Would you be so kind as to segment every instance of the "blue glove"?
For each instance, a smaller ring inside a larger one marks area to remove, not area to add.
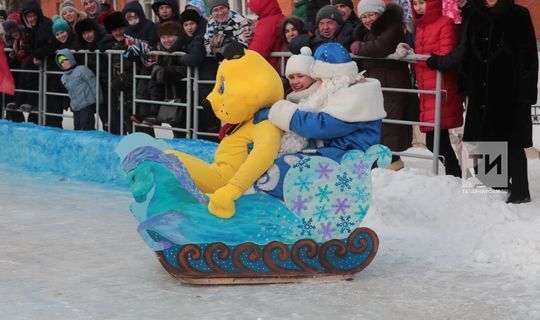
[[[254,116],[253,122],[254,124],[258,124],[258,123],[268,119],[270,108],[266,107],[262,109],[258,110]]]

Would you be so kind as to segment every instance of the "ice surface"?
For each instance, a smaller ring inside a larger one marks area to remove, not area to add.
[[[354,319],[540,319],[540,160],[529,160],[529,175],[533,202],[522,205],[506,205],[503,195],[462,194],[459,179],[429,174],[430,161],[406,159],[406,168],[398,172],[373,170],[373,203],[363,224],[376,231],[380,239],[379,252],[372,263],[352,281],[326,282],[280,285],[223,287],[198,287],[183,285],[167,274],[136,232],[137,222],[128,210],[133,198],[127,190],[112,183],[80,182],[75,175],[45,173],[50,170],[23,157],[21,169],[0,150],[0,319]],[[0,136],[0,147],[14,143],[5,140]],[[85,156],[101,159],[97,149],[96,154]],[[0,123],[0,134],[7,132]]]

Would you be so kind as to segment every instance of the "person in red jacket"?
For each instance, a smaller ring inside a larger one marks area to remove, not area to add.
[[[416,54],[428,55],[432,53],[439,55],[445,55],[454,49],[458,44],[457,31],[453,22],[450,18],[442,15],[442,0],[411,0],[414,8],[413,16],[416,27],[415,44],[415,50]],[[455,153],[450,142],[448,129],[459,127],[463,124],[463,109],[462,98],[458,92],[456,71],[448,71],[443,74],[442,84],[443,88],[442,100],[440,142],[440,154],[444,159],[446,174],[461,177],[461,169]],[[419,61],[415,66],[417,83],[420,90],[436,90],[436,71],[430,70],[424,61]],[[423,93],[420,97],[420,121],[435,123],[435,95]],[[426,143],[429,150],[433,151],[434,127],[421,126],[420,130],[426,133]]]
[[[258,52],[270,62],[279,73],[280,69],[280,63],[279,58],[273,58],[269,57],[270,52],[276,51],[281,51],[283,44],[280,35],[280,26],[284,18],[285,18],[278,4],[277,0],[250,0],[247,4],[248,8],[258,16],[258,20],[255,29],[254,37],[247,48]]]

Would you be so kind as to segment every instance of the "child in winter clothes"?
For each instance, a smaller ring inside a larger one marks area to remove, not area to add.
[[[310,47],[303,47],[300,54],[291,56],[287,62],[285,73],[290,85],[292,91],[286,97],[287,101],[298,104],[299,110],[303,110],[304,103],[311,94],[317,90],[318,86],[317,81],[310,76],[314,61]],[[280,153],[294,152],[298,152],[307,147],[308,143],[308,139],[301,136],[291,131],[283,133],[281,144]]]
[[[100,91],[99,101],[96,101],[96,79],[94,73],[84,65],[77,65],[76,61],[72,53],[67,49],[62,49],[56,54],[55,59],[59,66],[64,72],[61,78],[62,83],[68,92],[70,99],[70,106],[73,112],[75,130],[94,130],[95,119],[94,117],[96,102],[102,103],[102,96]]]
[[[442,15],[442,0],[411,0],[414,9],[413,16],[416,25],[415,50],[417,54],[428,55],[432,53],[439,55],[444,55],[450,52],[458,45],[457,32],[452,19]],[[444,158],[445,174],[461,177],[461,170],[455,153],[450,142],[448,129],[459,127],[463,124],[463,112],[462,99],[458,93],[457,82],[457,75],[455,71],[448,71],[443,74],[442,86],[443,90],[441,110],[440,153]],[[414,65],[419,90],[435,90],[436,82],[436,71],[430,70],[424,62],[419,62]],[[424,95],[420,95],[420,121],[435,123],[435,95]],[[426,143],[429,150],[433,151],[434,128],[421,126],[420,130],[426,133]]]
[[[311,76],[316,79],[320,79],[321,83],[316,89],[306,100],[295,103],[285,100],[275,102],[270,109],[262,109],[254,117],[255,123],[268,119],[273,124],[286,132],[291,131],[305,138],[312,139],[317,139],[317,149],[311,151],[317,155],[329,158],[339,163],[346,152],[353,149],[366,151],[371,145],[379,144],[382,120],[386,115],[384,110],[382,93],[380,82],[374,79],[366,79],[359,75],[357,65],[351,58],[350,53],[340,43],[330,42],[320,46],[315,53]],[[277,169],[270,168],[268,182],[258,184],[254,187],[265,191],[275,197],[282,198],[282,185],[283,179],[290,165],[287,159],[291,154],[279,156],[275,163]],[[294,153],[294,157],[303,157],[302,153]]]

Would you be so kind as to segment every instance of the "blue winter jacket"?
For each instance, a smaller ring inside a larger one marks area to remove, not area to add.
[[[382,124],[382,120],[377,120],[362,122],[347,122],[339,120],[325,113],[318,113],[296,110],[292,117],[290,124],[290,130],[306,138],[323,140],[324,146],[317,149],[317,153],[325,157],[330,158],[339,163],[343,155],[349,150],[356,149],[365,151],[371,146],[380,143],[380,136]]]
[[[76,61],[72,53],[67,49],[61,49],[57,53],[55,58],[56,62],[59,55],[64,55],[69,59],[73,67],[64,73],[61,78],[61,81],[68,93],[70,98],[70,106],[73,111],[79,111],[84,108],[96,103],[96,78],[94,73],[84,65],[77,65]],[[101,90],[99,91],[99,103],[103,101]]]

